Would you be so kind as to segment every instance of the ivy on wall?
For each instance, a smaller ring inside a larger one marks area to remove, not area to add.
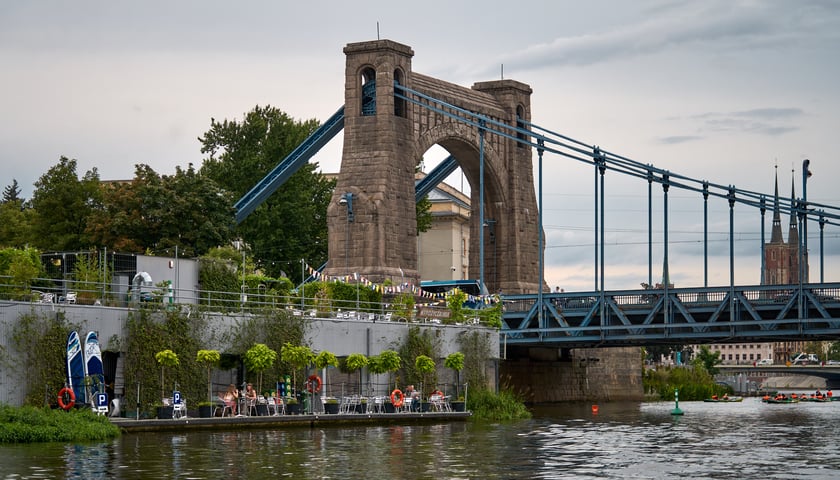
[[[400,377],[404,379],[404,385],[411,384],[415,384],[420,385],[424,378],[424,374],[418,370],[415,362],[417,357],[423,355],[433,359],[439,358],[439,354],[440,348],[439,341],[434,334],[432,329],[426,328],[422,329],[417,326],[411,326],[406,337],[404,342],[399,350],[399,357],[403,360],[401,366],[400,373]],[[437,384],[437,371],[426,375],[425,379],[433,386]]]
[[[471,331],[465,331],[459,334],[458,341],[461,351],[464,355],[463,368],[461,377],[463,381],[469,384],[471,388],[478,388],[483,389],[488,387],[488,381],[486,371],[487,362],[491,359],[491,344],[488,332],[473,330]]]
[[[66,384],[66,346],[67,338],[71,331],[80,329],[79,325],[69,323],[61,311],[47,314],[30,313],[20,316],[13,330],[13,346],[3,357],[3,368],[9,368],[20,372],[21,383],[16,386],[25,390],[24,405],[41,406],[46,402],[55,403],[57,392]]]

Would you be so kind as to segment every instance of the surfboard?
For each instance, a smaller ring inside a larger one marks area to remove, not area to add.
[[[66,347],[66,353],[68,386],[73,389],[77,403],[85,403],[85,390],[84,381],[86,373],[82,347],[80,341],[79,335],[76,331],[72,331],[68,337]]]
[[[91,377],[91,393],[93,394],[104,391],[104,373],[101,352],[96,332],[90,331],[87,335],[85,341],[84,353],[85,369],[85,375]]]

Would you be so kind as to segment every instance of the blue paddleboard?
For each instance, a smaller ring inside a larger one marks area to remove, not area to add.
[[[98,342],[98,338],[96,332],[92,331],[87,334],[85,341],[84,352],[85,371],[86,375],[91,377],[91,390],[92,394],[104,391],[104,373],[100,347]]]
[[[78,333],[73,330],[68,336],[66,348],[67,373],[68,377],[68,386],[73,389],[77,403],[85,403],[85,388],[84,384],[85,372],[85,366],[82,347]]]

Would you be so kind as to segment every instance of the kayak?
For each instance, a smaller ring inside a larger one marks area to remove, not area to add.
[[[743,397],[737,396],[732,396],[734,397],[722,398],[710,398],[704,399],[704,402],[719,403],[741,402],[743,399]]]
[[[783,399],[768,398],[766,399],[762,399],[762,402],[766,403],[775,404],[782,404],[799,403],[800,400],[798,399],[787,398]]]

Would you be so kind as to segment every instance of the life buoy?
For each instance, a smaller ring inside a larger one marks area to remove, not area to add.
[[[405,400],[405,396],[401,390],[396,389],[392,391],[390,397],[391,401],[394,407],[398,408],[402,406]]]
[[[58,396],[57,400],[59,407],[66,411],[67,411],[74,407],[75,403],[75,394],[73,390],[68,387],[64,387],[58,392]]]
[[[306,388],[308,392],[312,393],[316,393],[320,392],[322,385],[322,380],[318,375],[314,374],[308,377],[306,384]]]

